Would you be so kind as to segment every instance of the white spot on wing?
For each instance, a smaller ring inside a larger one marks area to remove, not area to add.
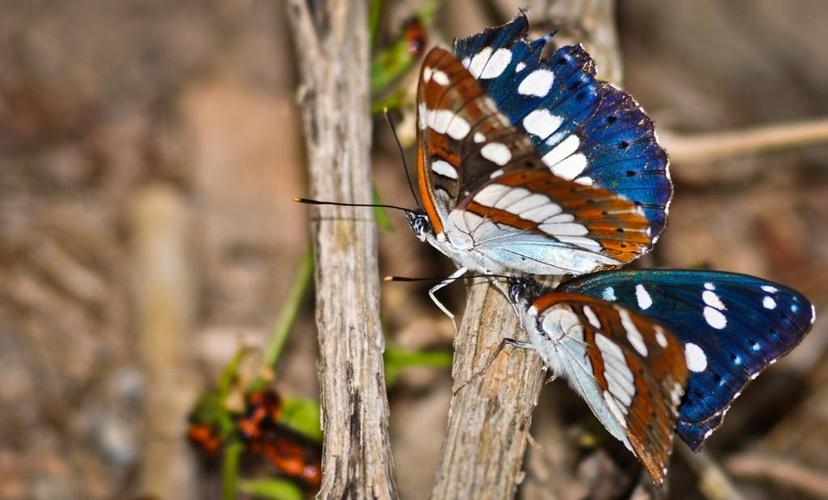
[[[553,115],[546,109],[538,109],[531,112],[523,119],[522,123],[526,131],[543,139],[549,136],[559,128],[564,120],[559,116]]]
[[[482,147],[480,152],[483,157],[501,166],[505,165],[511,158],[511,152],[505,144],[499,143],[488,143]]]
[[[480,143],[486,140],[485,135],[479,132],[475,132],[473,139],[475,143]]]
[[[704,320],[707,321],[707,324],[718,330],[720,330],[727,326],[727,319],[724,314],[720,311],[709,306],[704,306]]]
[[[449,85],[450,81],[446,73],[439,70],[435,70],[433,74],[433,78],[434,82],[442,86],[446,86]]]
[[[776,287],[768,285],[764,285],[760,288],[764,291],[770,293],[774,293],[778,292],[778,289]]]
[[[479,191],[473,198],[474,201],[485,206],[492,206],[507,192],[512,189],[501,184],[489,184]]]
[[[524,211],[519,214],[522,219],[540,223],[557,214],[561,213],[561,207],[553,202],[549,201],[541,206]]]
[[[500,176],[504,173],[502,169],[500,169],[493,171],[490,175],[490,179],[492,179],[496,178]]]
[[[516,65],[515,71],[518,72],[522,71],[526,66],[523,62],[518,62]]]
[[[528,197],[531,193],[527,189],[521,188],[510,188],[496,203],[493,207],[507,210],[515,203]]]
[[[655,330],[655,337],[658,344],[663,348],[668,348],[668,342],[664,332],[662,328],[656,325]]]
[[[583,305],[583,311],[589,322],[594,328],[599,329],[601,328],[601,324],[597,316],[592,309],[587,305]]]
[[[448,178],[454,179],[458,179],[457,171],[452,165],[447,162],[443,160],[435,160],[431,166],[432,171]]]
[[[685,355],[687,367],[690,371],[698,373],[704,371],[707,366],[707,358],[703,350],[696,344],[689,342],[685,344]]]
[[[594,182],[592,178],[587,176],[582,176],[575,179],[574,180],[576,183],[584,185],[589,186],[593,185],[593,181]],[[657,242],[653,239],[653,243]]]
[[[522,95],[531,95],[539,97],[543,97],[547,95],[554,81],[554,74],[552,71],[545,69],[537,69],[529,74],[521,82],[518,87],[518,93]]]
[[[486,47],[483,49],[472,58],[467,68],[471,74],[475,79],[478,79],[483,71],[492,53],[491,47]]]
[[[627,428],[627,423],[625,415],[621,410],[618,405],[609,393],[608,391],[604,391],[603,396],[608,407],[613,415],[621,426],[625,429]]]
[[[480,74],[479,79],[491,79],[500,76],[510,63],[512,58],[512,53],[509,49],[503,48],[498,48],[491,56]]]
[[[603,300],[609,301],[613,301],[617,300],[613,287],[607,287],[602,291],[601,295]]]
[[[580,140],[577,135],[573,134],[570,135],[542,157],[542,160],[547,166],[552,167],[571,155],[576,152],[580,144]]]
[[[425,109],[426,119],[426,124],[438,133],[446,133],[455,140],[463,139],[469,132],[471,128],[468,122],[463,118],[457,115],[454,111],[441,109],[442,110],[429,110]]]
[[[704,285],[704,288],[708,290],[715,290],[715,288],[714,284],[710,282],[706,282]]]
[[[637,303],[639,307],[644,310],[648,309],[653,303],[650,295],[641,283],[635,286],[635,291]]]
[[[589,234],[588,229],[583,225],[575,223],[553,223],[555,224],[544,223],[539,226],[540,230],[554,236],[583,236]]]
[[[771,297],[766,295],[763,299],[763,306],[767,309],[771,310],[775,309],[777,305],[775,300]]]
[[[627,310],[619,308],[618,310],[621,320],[622,325],[626,331],[628,340],[635,350],[642,356],[647,357],[648,351],[643,336],[634,323]]]
[[[715,308],[719,310],[725,310],[726,308],[718,295],[714,292],[710,290],[705,290],[702,294],[702,298],[705,304],[711,307]]]
[[[591,251],[597,252],[602,250],[602,247],[600,243],[592,239],[581,236],[568,236],[554,235],[558,240],[562,242],[572,244],[585,249]]]
[[[705,306],[703,312],[704,317],[707,323],[712,327],[716,329],[721,329],[725,328],[727,324],[727,320],[724,314],[720,311],[709,306]]]
[[[523,213],[531,210],[551,203],[551,200],[545,195],[534,193],[509,206],[509,211],[518,215],[522,215]],[[560,212],[559,208],[558,212]]]
[[[553,173],[567,180],[572,180],[579,176],[584,170],[588,164],[587,158],[581,153],[572,155],[557,163],[551,169]]]
[[[624,357],[623,350],[618,345],[603,334],[598,332],[595,337],[595,343],[599,348],[604,359],[605,363],[611,361],[606,358],[615,358],[615,361],[620,361],[626,367],[626,362]],[[632,379],[632,372],[629,373],[629,378]]]

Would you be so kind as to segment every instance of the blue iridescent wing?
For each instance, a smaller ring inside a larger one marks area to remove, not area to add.
[[[651,318],[670,330],[684,345],[690,376],[685,397],[679,409],[678,435],[694,449],[698,449],[720,424],[733,399],[739,396],[745,385],[771,364],[794,348],[809,330],[814,318],[813,306],[803,294],[782,285],[746,275],[709,271],[667,270],[638,270],[600,273],[577,278],[562,284],[558,290],[583,294],[615,302]]]
[[[528,21],[521,15],[509,23],[454,42],[455,53],[514,126],[529,137],[547,166],[556,174],[564,178],[586,184],[594,184],[620,194],[642,207],[652,227],[651,235],[655,240],[664,228],[672,187],[669,177],[667,155],[657,142],[652,121],[630,95],[607,83],[595,79],[594,62],[581,46],[565,46],[542,60],[540,54],[552,35],[531,41],[526,38]]]

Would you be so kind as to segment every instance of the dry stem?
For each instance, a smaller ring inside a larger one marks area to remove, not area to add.
[[[672,160],[677,163],[709,161],[813,144],[828,142],[828,119],[823,119],[751,128],[743,130],[727,131],[695,135],[662,134],[662,143],[669,153]]]
[[[388,408],[382,362],[383,338],[379,317],[379,284],[375,227],[371,210],[334,207],[314,207],[313,238],[315,257],[316,318],[320,350],[319,374],[324,432],[323,481],[319,498],[392,498],[398,496],[388,434]],[[371,201],[368,31],[365,2],[334,0],[311,2],[291,0],[288,6],[301,75],[300,104],[305,126],[312,196],[318,199],[365,203]]]

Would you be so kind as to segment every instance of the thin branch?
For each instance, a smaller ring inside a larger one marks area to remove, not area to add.
[[[680,163],[704,162],[765,152],[821,143],[828,143],[828,118],[732,131],[725,131],[696,135],[683,135],[668,133],[661,133],[661,143],[669,153],[673,162]]]
[[[138,321],[138,342],[148,393],[144,406],[145,442],[142,469],[141,494],[160,498],[194,498],[195,471],[191,453],[184,439],[188,412],[196,393],[196,382],[189,362],[192,343],[191,334],[194,311],[194,278],[190,267],[191,215],[182,195],[169,186],[155,185],[142,188],[130,200],[129,220],[131,231],[131,250],[134,270],[133,293]]]
[[[313,208],[312,230],[315,255],[316,318],[320,352],[319,371],[324,439],[320,498],[394,498],[398,496],[388,434],[388,408],[382,361],[384,343],[379,317],[379,278],[377,268],[376,231],[371,209],[318,206]],[[371,202],[369,83],[369,37],[365,1],[327,0],[313,1],[289,0],[288,7],[302,83],[299,94],[305,129],[312,196],[317,199],[366,203]]]
[[[746,453],[729,457],[725,462],[725,466],[732,474],[740,476],[766,480],[791,487],[818,498],[828,498],[828,476],[822,471],[812,469],[786,459],[761,455],[753,453]]]
[[[440,465],[432,492],[433,498],[512,498],[522,477],[523,461],[531,419],[542,384],[542,362],[535,353],[508,347],[486,368],[489,359],[505,337],[526,338],[517,322],[514,312],[504,296],[485,282],[470,286],[462,324],[456,337],[453,370],[455,393],[452,398]],[[555,23],[578,27],[599,63],[598,67],[610,68],[613,73],[603,73],[602,78],[619,81],[620,64],[611,64],[606,61],[619,61],[614,26],[614,2],[610,0],[568,0],[555,3],[545,15],[554,15]],[[514,1],[513,12],[517,13],[523,3]],[[612,43],[590,44],[592,40],[612,41]],[[474,376],[484,369],[482,376]]]
[[[725,472],[713,458],[705,451],[694,452],[682,442],[677,441],[675,447],[676,451],[698,478],[698,488],[705,497],[710,500],[738,500],[746,498],[739,491]]]

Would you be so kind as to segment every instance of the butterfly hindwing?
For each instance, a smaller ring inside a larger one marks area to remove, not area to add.
[[[746,384],[799,343],[810,328],[814,316],[812,304],[802,294],[782,285],[746,275],[709,271],[667,270],[611,271],[577,278],[561,285],[559,290],[584,294],[614,302],[648,317],[672,331],[683,344],[689,373],[689,378],[686,395],[679,409],[678,435],[694,449],[698,449],[720,424],[733,399],[737,398]]]
[[[657,142],[652,121],[630,95],[608,83],[596,79],[593,60],[580,45],[561,47],[549,56],[542,59],[542,50],[551,39],[551,35],[535,40],[526,39],[528,23],[524,15],[520,15],[510,23],[455,42],[453,50],[512,125],[531,140],[544,164],[560,177],[602,187],[623,195],[642,208],[652,227],[652,236],[656,239],[664,227],[672,189],[668,173],[668,157]]]
[[[450,214],[447,233],[452,240],[461,244],[473,245],[499,262],[508,263],[508,268],[531,274],[575,274],[626,263],[646,252],[650,248],[649,225],[639,208],[627,200],[603,189],[579,184],[559,178],[544,169],[514,168],[487,183],[467,198]]]
[[[681,344],[668,330],[640,315],[618,305],[583,295],[555,292],[549,292],[535,299],[531,307],[536,315],[536,335],[530,337],[541,355],[552,369],[566,378],[574,389],[585,399],[595,415],[613,435],[631,448],[658,485],[663,481],[672,446],[672,438],[675,431],[678,406],[688,377]]]

